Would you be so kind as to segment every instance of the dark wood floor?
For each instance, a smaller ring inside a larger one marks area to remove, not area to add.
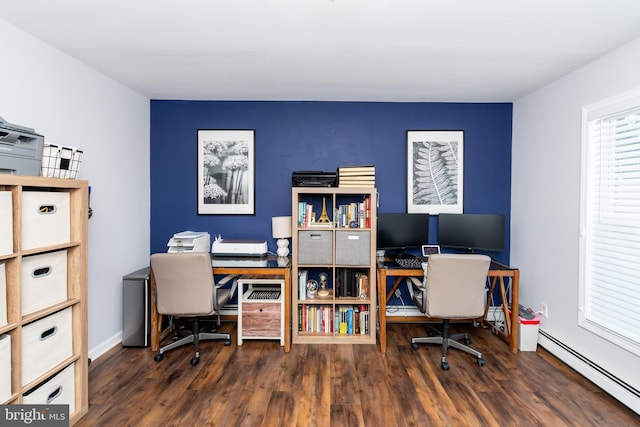
[[[193,348],[187,347],[167,353],[163,361],[157,364],[150,349],[116,348],[94,361],[89,370],[89,412],[75,425],[80,426],[409,426],[623,426],[640,425],[638,416],[543,350],[514,355],[508,352],[507,345],[487,331],[464,325],[455,325],[453,329],[470,329],[474,347],[483,352],[487,364],[480,368],[471,355],[451,349],[448,356],[451,369],[443,372],[440,367],[440,349],[434,346],[423,346],[415,352],[410,346],[410,337],[425,335],[424,326],[415,324],[388,324],[388,349],[384,355],[374,345],[292,345],[291,353],[285,353],[276,341],[246,341],[242,347],[236,347],[234,323],[224,323],[220,330],[232,332],[232,345],[226,348],[221,341],[203,343],[200,365],[193,367],[189,364]]]

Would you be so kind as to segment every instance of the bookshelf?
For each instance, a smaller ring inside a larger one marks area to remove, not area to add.
[[[317,188],[301,187],[292,187],[292,316],[292,343],[376,344],[376,265],[375,261],[376,199],[376,188],[343,187]]]

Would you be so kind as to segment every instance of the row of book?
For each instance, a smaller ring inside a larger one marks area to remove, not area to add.
[[[336,297],[358,297],[362,299],[368,299],[370,295],[370,283],[368,273],[349,268],[338,268],[336,272],[336,285],[334,290]],[[303,269],[298,271],[298,292],[299,300],[306,300],[308,290],[307,283],[309,279],[309,270]]]
[[[329,305],[311,305],[303,304],[298,306],[298,331],[310,333],[333,333],[343,335],[369,335],[369,306],[365,305],[341,305],[337,306],[335,311],[333,306]]]
[[[338,187],[375,187],[375,165],[359,165],[357,166],[346,166],[338,167],[337,172]]]
[[[347,204],[339,205],[335,211],[335,226],[338,228],[342,227],[355,228],[370,228],[371,221],[370,217],[371,213],[370,198],[365,196],[362,202],[352,202]]]
[[[334,222],[317,222],[313,204],[303,201],[298,202],[298,216],[297,220],[298,226],[302,228],[315,227],[324,227],[351,228],[370,228],[371,220],[370,216],[371,212],[370,197],[364,197],[362,201],[358,202],[352,202],[339,205],[334,210]]]
[[[347,268],[338,268],[336,272],[336,279],[337,283],[335,291],[337,297],[358,297],[364,299],[369,298],[370,288],[369,277],[365,272]]]

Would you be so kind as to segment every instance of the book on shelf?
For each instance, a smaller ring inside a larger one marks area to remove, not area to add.
[[[308,278],[308,270],[304,269],[298,272],[298,282],[299,280],[298,286],[299,290],[298,292],[299,300],[305,300],[306,298],[306,285]]]
[[[359,187],[362,188],[375,188],[375,182],[359,181],[343,181],[341,180],[337,187],[342,188]]]
[[[375,174],[375,165],[371,164],[369,165],[362,165],[342,166],[338,166],[337,171],[338,175],[345,174]]]

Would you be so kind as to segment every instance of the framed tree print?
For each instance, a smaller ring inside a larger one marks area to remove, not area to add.
[[[254,202],[255,198],[255,130],[198,130],[197,134],[198,156],[198,214],[240,214],[251,215],[255,214]]]
[[[407,131],[407,212],[436,214],[443,213],[463,213],[463,171],[464,131]]]

